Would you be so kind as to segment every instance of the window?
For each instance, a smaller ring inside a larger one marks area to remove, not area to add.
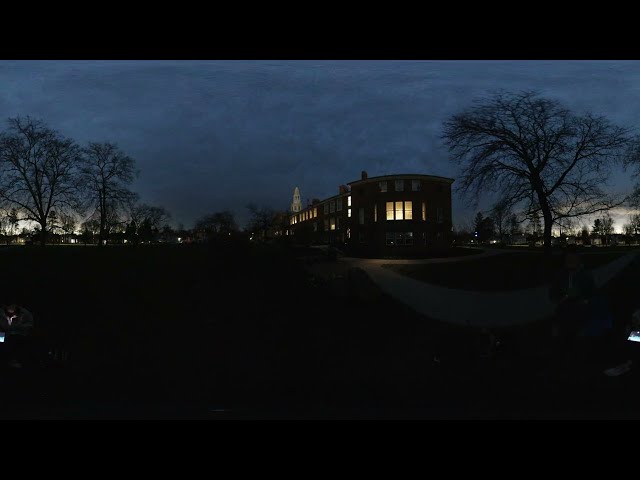
[[[377,204],[374,204],[374,222],[377,222]]]
[[[386,232],[386,245],[390,246],[399,245],[397,246],[406,245],[413,245],[413,232]]]
[[[387,232],[386,235],[386,244],[387,246],[391,246],[395,245],[395,233],[393,232]]]
[[[347,198],[347,206],[350,207],[351,207],[351,198],[350,194]]]
[[[324,213],[326,216],[329,212],[329,205],[330,204],[326,203],[324,205]]]
[[[424,202],[422,202],[422,221],[426,221],[426,203]]]
[[[364,208],[361,207],[359,210],[359,224],[364,224]]]
[[[393,202],[386,202],[386,219],[389,220],[394,220],[394,217]]]
[[[333,216],[330,220],[330,230],[334,231],[336,226],[335,222],[335,218]]]
[[[420,191],[421,189],[420,180],[412,180],[412,191]]]
[[[413,245],[413,232],[405,232],[405,245]]]
[[[317,232],[317,222],[314,222],[313,225],[313,231],[316,232]]]
[[[329,227],[329,223],[328,219],[325,219],[324,222],[324,231],[327,231]]]
[[[443,223],[444,220],[443,215],[443,209],[440,207],[438,207],[436,211],[436,219],[437,223]]]
[[[317,208],[316,206],[313,210],[313,218],[317,218]]]
[[[396,180],[395,183],[395,191],[403,191],[404,189],[404,181],[402,180]]]
[[[351,216],[351,208],[348,208],[347,215],[350,219]]]
[[[347,228],[347,239],[350,239],[351,237],[351,232],[350,228]]]
[[[342,209],[342,198],[338,198],[340,199],[337,199],[337,211],[341,211]]]
[[[426,232],[423,232],[422,234],[423,244],[426,245],[427,245],[427,241]]]
[[[412,220],[412,201],[405,201],[404,204],[404,216],[405,220]]]
[[[336,220],[336,229],[340,230],[340,217],[337,217]]]
[[[330,213],[334,213],[335,211],[335,201],[331,201],[330,204],[330,209],[329,211]]]
[[[379,184],[380,192],[387,192],[387,182],[385,181],[380,181]]]
[[[400,201],[399,202],[395,202],[395,220],[403,220],[403,203],[404,202]]]

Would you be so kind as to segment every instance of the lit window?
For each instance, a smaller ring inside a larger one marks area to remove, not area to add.
[[[347,199],[347,206],[350,207],[351,207],[351,196],[348,196]]]
[[[317,208],[316,206],[313,210],[313,218],[316,218],[317,216]]]
[[[325,219],[324,222],[324,231],[327,231],[328,229],[329,223],[328,219]]]
[[[421,191],[420,180],[412,180],[412,191]]]
[[[438,207],[436,213],[437,224],[438,223],[443,223],[443,209],[440,207]]]
[[[326,203],[324,205],[324,213],[325,215],[329,213],[329,205],[330,204]]]
[[[347,215],[350,219],[351,216],[351,208],[348,208]]]
[[[403,202],[401,201],[397,201],[399,202],[395,202],[395,220],[403,220]]]
[[[364,208],[361,207],[359,210],[359,224],[364,224]]]
[[[330,220],[330,228],[332,231],[336,229],[335,219],[333,216]]]
[[[412,201],[405,201],[404,204],[404,216],[405,220],[412,220]]]
[[[403,191],[404,189],[404,181],[402,180],[396,180],[395,183],[395,191]]]
[[[342,198],[338,198],[340,199],[337,199],[337,211],[341,211],[342,209]]]
[[[424,202],[422,202],[422,221],[426,221],[426,203]]]
[[[335,201],[331,201],[330,204],[330,209],[329,211],[330,213],[334,213],[335,211]]]
[[[385,181],[380,181],[379,184],[380,192],[387,192],[387,182]]]
[[[386,202],[386,219],[389,220],[394,220],[394,212],[393,207],[394,209],[393,202]]]
[[[377,204],[374,204],[374,222],[377,222]]]

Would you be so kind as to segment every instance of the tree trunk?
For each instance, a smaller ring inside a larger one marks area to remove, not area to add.
[[[40,224],[41,228],[40,237],[40,243],[43,248],[46,244],[46,229],[47,225],[46,222],[41,222]]]

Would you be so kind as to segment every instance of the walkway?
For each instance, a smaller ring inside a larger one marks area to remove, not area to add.
[[[519,325],[550,317],[553,312],[553,305],[548,297],[548,286],[504,292],[478,292],[448,288],[422,282],[382,267],[383,264],[396,263],[441,263],[445,261],[453,261],[470,260],[488,255],[480,254],[472,256],[452,259],[398,260],[378,260],[347,258],[343,260],[354,267],[362,268],[383,291],[427,317],[451,323],[479,327],[497,327]],[[602,286],[617,274],[637,256],[639,252],[631,252],[593,271],[597,287]],[[493,255],[504,253],[498,250]]]

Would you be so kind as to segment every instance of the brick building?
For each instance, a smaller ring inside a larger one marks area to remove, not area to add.
[[[339,194],[321,201],[314,200],[297,212],[290,212],[289,227],[285,234],[294,236],[297,242],[336,245],[351,253],[367,256],[405,256],[418,255],[434,249],[450,247],[452,238],[451,186],[454,180],[449,178],[426,175],[388,175],[369,178],[366,172],[362,172],[361,179],[339,187]],[[300,191],[296,188],[294,202],[299,201]]]

